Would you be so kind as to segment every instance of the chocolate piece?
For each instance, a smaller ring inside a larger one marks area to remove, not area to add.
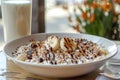
[[[39,57],[38,60],[41,64],[44,60],[42,59],[44,58]]]
[[[32,59],[32,51],[27,51],[27,57],[28,59]]]
[[[32,43],[31,46],[32,48],[36,48],[38,46],[34,43]]]
[[[32,59],[32,55],[27,55],[28,60],[29,59]]]

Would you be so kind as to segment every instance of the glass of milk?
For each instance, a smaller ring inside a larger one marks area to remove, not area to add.
[[[24,36],[32,34],[31,33],[31,24],[32,8],[32,0],[1,0],[2,16],[3,21],[4,25],[3,28],[4,26],[3,30],[4,28],[4,38],[6,44],[8,42]]]

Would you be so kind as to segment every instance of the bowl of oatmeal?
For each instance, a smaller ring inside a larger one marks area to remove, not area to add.
[[[113,42],[107,39],[100,37],[91,35],[83,34],[65,33],[41,33],[39,34],[35,34],[18,39],[10,42],[5,45],[4,49],[5,55],[6,53],[7,58],[11,59],[17,65],[29,72],[32,73],[42,76],[51,77],[71,77],[83,75],[93,71],[97,69],[101,66],[109,59],[113,56],[114,56],[117,50],[116,44]]]

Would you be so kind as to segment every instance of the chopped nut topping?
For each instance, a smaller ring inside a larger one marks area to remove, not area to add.
[[[24,53],[25,55],[26,53],[26,58],[24,54],[25,59],[21,58],[19,58],[27,62],[33,62],[41,64],[50,64],[54,65],[61,64],[78,64],[91,62],[96,60],[97,59],[102,59],[102,57],[105,57],[107,53],[107,51],[95,43],[91,42],[93,41],[89,41],[86,39],[78,38],[74,39],[67,37],[63,38],[56,36],[52,35],[51,37],[44,41],[36,41],[34,40],[30,41],[30,43],[26,45],[21,46],[16,48],[16,49],[17,50],[12,53],[15,58],[20,55]],[[101,58],[98,58],[99,57]]]

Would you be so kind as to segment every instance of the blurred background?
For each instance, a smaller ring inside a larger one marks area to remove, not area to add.
[[[119,20],[120,16],[119,17],[120,11],[120,0],[40,0],[44,2],[44,19],[44,24],[43,28],[46,29],[43,31],[48,33],[51,32],[58,32],[58,33],[62,32],[79,33],[84,33],[96,35],[108,38],[109,39],[115,40],[119,40],[120,38],[120,34],[119,23],[117,22],[120,22]],[[0,10],[0,44],[1,46],[4,39],[3,34],[3,26],[1,14],[1,7]],[[37,33],[41,31],[36,32]]]
[[[113,40],[120,40],[120,29],[119,25],[120,21],[119,19],[120,19],[119,13],[120,15],[120,0],[50,0],[52,1],[46,0],[45,4],[46,8],[45,16],[46,32],[66,32],[81,33],[85,33],[99,36],[107,38]]]

